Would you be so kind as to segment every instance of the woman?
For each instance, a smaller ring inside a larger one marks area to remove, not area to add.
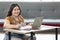
[[[24,23],[24,19],[21,15],[21,10],[18,4],[12,4],[8,12],[8,14],[6,18],[5,19],[4,28],[10,28],[14,29],[18,29],[22,26],[20,24],[21,22]],[[23,39],[25,35],[21,34],[11,34],[15,37],[18,37],[24,40],[25,39]]]
[[[24,22],[24,20],[22,16],[21,15],[21,10],[18,4],[12,4],[8,12],[8,14],[6,18],[4,19],[6,20],[4,24],[5,29],[6,28],[20,28],[20,23],[23,22]],[[10,27],[8,27],[8,26],[9,26]]]

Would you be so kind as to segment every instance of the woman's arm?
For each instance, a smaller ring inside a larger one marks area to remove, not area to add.
[[[18,23],[18,25],[14,25],[10,24],[9,20],[5,19],[4,26],[4,28],[19,28],[20,27]]]

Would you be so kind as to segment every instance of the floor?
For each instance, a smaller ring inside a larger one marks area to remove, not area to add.
[[[36,35],[36,40],[55,40],[56,36],[55,38],[55,34],[36,34],[35,37]],[[5,34],[4,33],[0,33],[0,40],[3,40],[5,36]],[[12,37],[12,40],[21,40],[18,38]],[[58,40],[60,40],[60,34],[58,34]]]
[[[55,34],[36,34],[36,38],[38,39],[35,40],[41,40],[39,39],[44,40],[55,40]]]

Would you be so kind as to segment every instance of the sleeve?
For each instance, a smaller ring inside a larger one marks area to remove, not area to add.
[[[17,28],[17,25],[14,25],[10,24],[10,22],[7,17],[6,19],[5,17],[4,28]]]

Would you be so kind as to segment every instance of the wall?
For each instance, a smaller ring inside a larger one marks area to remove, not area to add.
[[[19,3],[15,2],[16,3],[20,5],[21,7],[22,12],[22,16],[25,18],[33,18],[38,16],[39,17],[43,16],[45,20],[46,19],[60,19],[60,2],[17,2]],[[0,19],[3,18],[5,18],[7,14],[9,8],[12,3],[15,3],[13,2],[0,2]]]

